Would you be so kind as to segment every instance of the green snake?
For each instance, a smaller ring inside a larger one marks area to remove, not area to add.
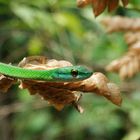
[[[63,67],[47,70],[37,70],[27,69],[15,66],[9,65],[11,64],[0,63],[0,74],[10,77],[17,78],[17,79],[34,80],[48,81],[59,82],[65,82],[78,81],[86,79],[90,77],[91,76],[93,72],[86,68],[87,67],[81,66],[71,66]]]

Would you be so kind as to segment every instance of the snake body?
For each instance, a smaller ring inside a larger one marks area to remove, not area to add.
[[[65,82],[78,81],[83,80],[88,78],[92,75],[93,71],[92,73],[90,70],[83,66],[70,66],[57,68],[49,70],[37,70],[27,69],[15,66],[9,65],[11,64],[0,63],[0,74],[11,77],[19,79],[34,80],[48,81],[61,82]]]

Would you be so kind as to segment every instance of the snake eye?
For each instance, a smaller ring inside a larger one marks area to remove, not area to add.
[[[78,73],[78,71],[74,69],[71,70],[71,74],[73,77],[77,77]]]

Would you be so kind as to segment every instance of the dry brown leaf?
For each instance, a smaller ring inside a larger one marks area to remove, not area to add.
[[[122,100],[121,97],[120,92],[118,88],[117,85],[114,84],[109,82],[103,81],[102,81],[105,77],[104,75],[100,73],[96,73],[95,76],[93,73],[93,76],[88,79],[84,80],[80,82],[70,82],[60,83],[44,82],[28,81],[23,81],[21,86],[19,87],[24,88],[28,88],[29,91],[33,96],[35,93],[41,95],[44,99],[49,101],[49,103],[53,105],[56,108],[60,110],[61,109],[66,105],[75,102],[77,102],[80,96],[79,94],[82,92],[83,93],[92,92],[92,93],[94,92],[99,95],[105,97],[115,104],[118,105],[120,105]],[[109,85],[113,84],[113,86],[112,87]],[[98,81],[96,80],[98,77]],[[58,107],[62,106],[61,107],[61,108]],[[116,90],[117,88],[118,90]]]
[[[140,18],[129,18],[117,16],[117,17],[110,18],[112,17],[105,18],[102,22],[107,28],[107,32],[125,31],[124,37],[127,44],[129,48],[128,51],[122,58],[115,60],[108,65],[106,69],[109,71],[111,71],[119,73],[119,74],[122,79],[129,78],[133,77],[136,73],[140,71]]]
[[[0,75],[0,92],[7,92],[8,90],[16,81],[15,79],[7,77],[3,75]]]
[[[117,8],[119,4],[119,1],[120,0],[77,0],[77,6],[81,8],[85,7],[87,5],[92,5],[93,9],[93,11],[95,15],[96,16],[100,15],[106,8],[107,7],[109,12],[110,12]],[[121,0],[120,1],[122,1],[124,7],[125,6],[128,4],[129,0]]]
[[[22,81],[20,87],[23,88],[27,88],[32,95],[37,94],[38,94],[41,96],[56,108],[59,110],[61,110],[64,106],[68,104],[72,104],[76,106],[78,109],[79,107],[79,112],[83,112],[83,111],[80,106],[78,106],[77,102],[81,96],[81,92],[84,93],[91,92],[93,93],[94,92],[99,95],[105,97],[115,104],[118,105],[120,105],[122,100],[121,97],[119,90],[115,90],[119,88],[116,87],[118,86],[114,84],[114,86],[108,86],[111,84],[107,78],[106,77],[106,76],[101,73],[94,73],[91,77],[85,80],[78,82],[49,82],[29,81]],[[29,63],[23,66],[30,69],[47,69],[65,66],[70,66],[72,65],[70,62],[62,60],[60,61],[54,60],[47,60],[46,58],[46,64],[41,65],[43,64],[34,65],[31,60]],[[113,92],[113,88],[111,87],[114,87],[114,91]]]
[[[40,95],[43,99],[48,101],[49,104],[54,106],[57,110],[61,110],[63,109],[65,105],[69,105],[69,104],[73,105],[81,114],[83,112],[83,108],[79,105],[78,106],[78,102],[81,98],[81,93],[95,93],[98,95],[103,96],[109,100],[113,103],[117,105],[121,105],[122,100],[118,86],[113,83],[110,82],[104,74],[100,73],[94,73],[91,77],[82,81],[74,82],[48,82],[44,81],[26,80],[20,80],[20,88],[23,89],[28,89],[31,95],[35,95],[36,94]],[[20,62],[19,66],[29,69],[50,69],[67,66],[71,66],[72,65],[70,62],[62,60],[58,61],[54,59],[50,60],[44,57],[40,56],[35,56],[33,57],[29,57],[25,58]]]
[[[97,16],[101,14],[105,9],[107,5],[108,1],[109,0],[92,0],[92,5],[95,16]]]
[[[108,5],[108,11],[110,12],[117,8],[119,4],[119,0],[109,0]]]
[[[133,32],[137,31],[136,32],[140,31],[140,18],[131,18],[125,17],[118,16],[114,17],[107,17],[102,20],[101,23],[107,27],[107,31],[110,32],[124,31],[128,32],[129,31],[133,31]]]

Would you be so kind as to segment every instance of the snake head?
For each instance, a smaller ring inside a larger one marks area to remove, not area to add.
[[[54,80],[55,79],[57,81],[66,81],[64,82],[78,81],[86,79],[90,77],[93,73],[92,71],[91,71],[87,68],[83,66],[66,66],[68,67],[63,67],[55,69],[52,76]]]

